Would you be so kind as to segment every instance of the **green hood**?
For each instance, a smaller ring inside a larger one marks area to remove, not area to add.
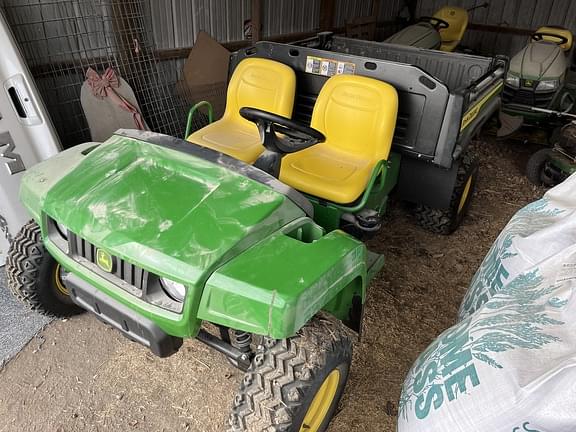
[[[115,136],[86,155],[74,169],[49,189],[43,201],[43,211],[73,232],[97,246],[159,275],[194,284],[205,280],[216,267],[291,221],[304,215],[303,211],[283,194],[265,184],[226,167],[183,152],[124,136]]]
[[[530,43],[511,59],[509,70],[524,79],[542,80],[545,79],[558,79],[566,72],[567,64],[566,58],[562,50],[556,44],[551,42],[542,41]]]

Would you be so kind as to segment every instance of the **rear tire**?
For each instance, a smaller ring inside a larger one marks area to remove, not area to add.
[[[426,205],[417,205],[415,211],[416,220],[420,226],[431,232],[446,235],[453,233],[459,227],[467,212],[470,205],[475,188],[478,174],[479,166],[478,160],[470,154],[465,154],[458,168],[456,183],[453,190],[449,208],[444,210],[430,207]]]
[[[60,275],[61,267],[46,250],[42,242],[40,228],[34,221],[29,221],[16,236],[9,249],[6,262],[6,270],[8,286],[14,295],[30,309],[50,317],[66,317],[83,312],[81,308],[73,303],[67,293],[67,289],[63,283]]]
[[[529,159],[526,166],[526,175],[529,181],[534,184],[540,186],[544,185],[550,187],[555,185],[555,182],[545,174],[545,168],[546,164],[549,160],[552,153],[552,149],[544,148],[546,149],[541,149],[534,153]]]
[[[244,377],[239,390],[235,397],[229,421],[229,432],[299,432],[304,425],[308,426],[307,430],[318,432],[325,431],[337,408],[346,384],[352,357],[352,338],[348,330],[336,319],[323,315],[314,318],[292,338],[281,340],[265,339],[259,353],[255,356],[251,365]]]

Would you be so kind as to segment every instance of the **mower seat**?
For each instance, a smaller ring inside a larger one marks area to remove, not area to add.
[[[568,41],[562,44],[557,44],[561,49],[566,52],[572,48],[573,44],[573,36],[570,30],[564,28],[552,26],[544,26],[537,29],[535,33],[545,33],[556,34],[560,36],[565,37]],[[555,38],[547,36],[543,36],[543,40],[553,42],[557,41]]]
[[[442,51],[453,52],[460,42],[464,34],[468,24],[468,14],[467,10],[459,7],[449,6],[445,6],[438,10],[433,16],[434,17],[444,20],[449,24],[449,28],[441,29],[439,31],[442,42],[440,49]]]
[[[247,58],[240,62],[233,73],[228,86],[225,112],[220,120],[214,122],[188,136],[187,140],[196,144],[213,149],[250,164],[254,162],[264,150],[258,130],[255,124],[241,117],[238,110],[243,107],[252,107],[271,112],[286,117],[291,117],[292,113],[296,86],[296,77],[292,68],[281,63],[272,60],[259,58]]]
[[[282,161],[280,180],[296,189],[319,198],[341,204],[349,204],[357,200],[365,190],[376,163],[389,157],[396,122],[398,103],[398,96],[394,87],[377,79],[352,75],[336,75],[327,80],[319,94],[312,113],[311,126],[324,134],[326,138],[324,142],[298,152],[286,155]]]

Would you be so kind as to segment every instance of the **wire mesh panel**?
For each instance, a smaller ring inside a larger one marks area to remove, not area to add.
[[[90,67],[101,73],[108,67],[113,68],[132,88],[146,122],[152,130],[180,137],[184,130],[189,102],[181,87],[176,93],[177,74],[168,72],[157,60],[152,42],[149,4],[144,0],[4,0],[4,11],[34,77],[60,137],[66,147],[90,140],[90,132],[80,101],[80,90],[85,78],[86,72]]]

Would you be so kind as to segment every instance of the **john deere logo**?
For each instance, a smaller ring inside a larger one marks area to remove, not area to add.
[[[107,252],[101,249],[97,249],[96,254],[96,264],[103,270],[107,272],[112,272],[113,268],[113,260],[111,255]]]

